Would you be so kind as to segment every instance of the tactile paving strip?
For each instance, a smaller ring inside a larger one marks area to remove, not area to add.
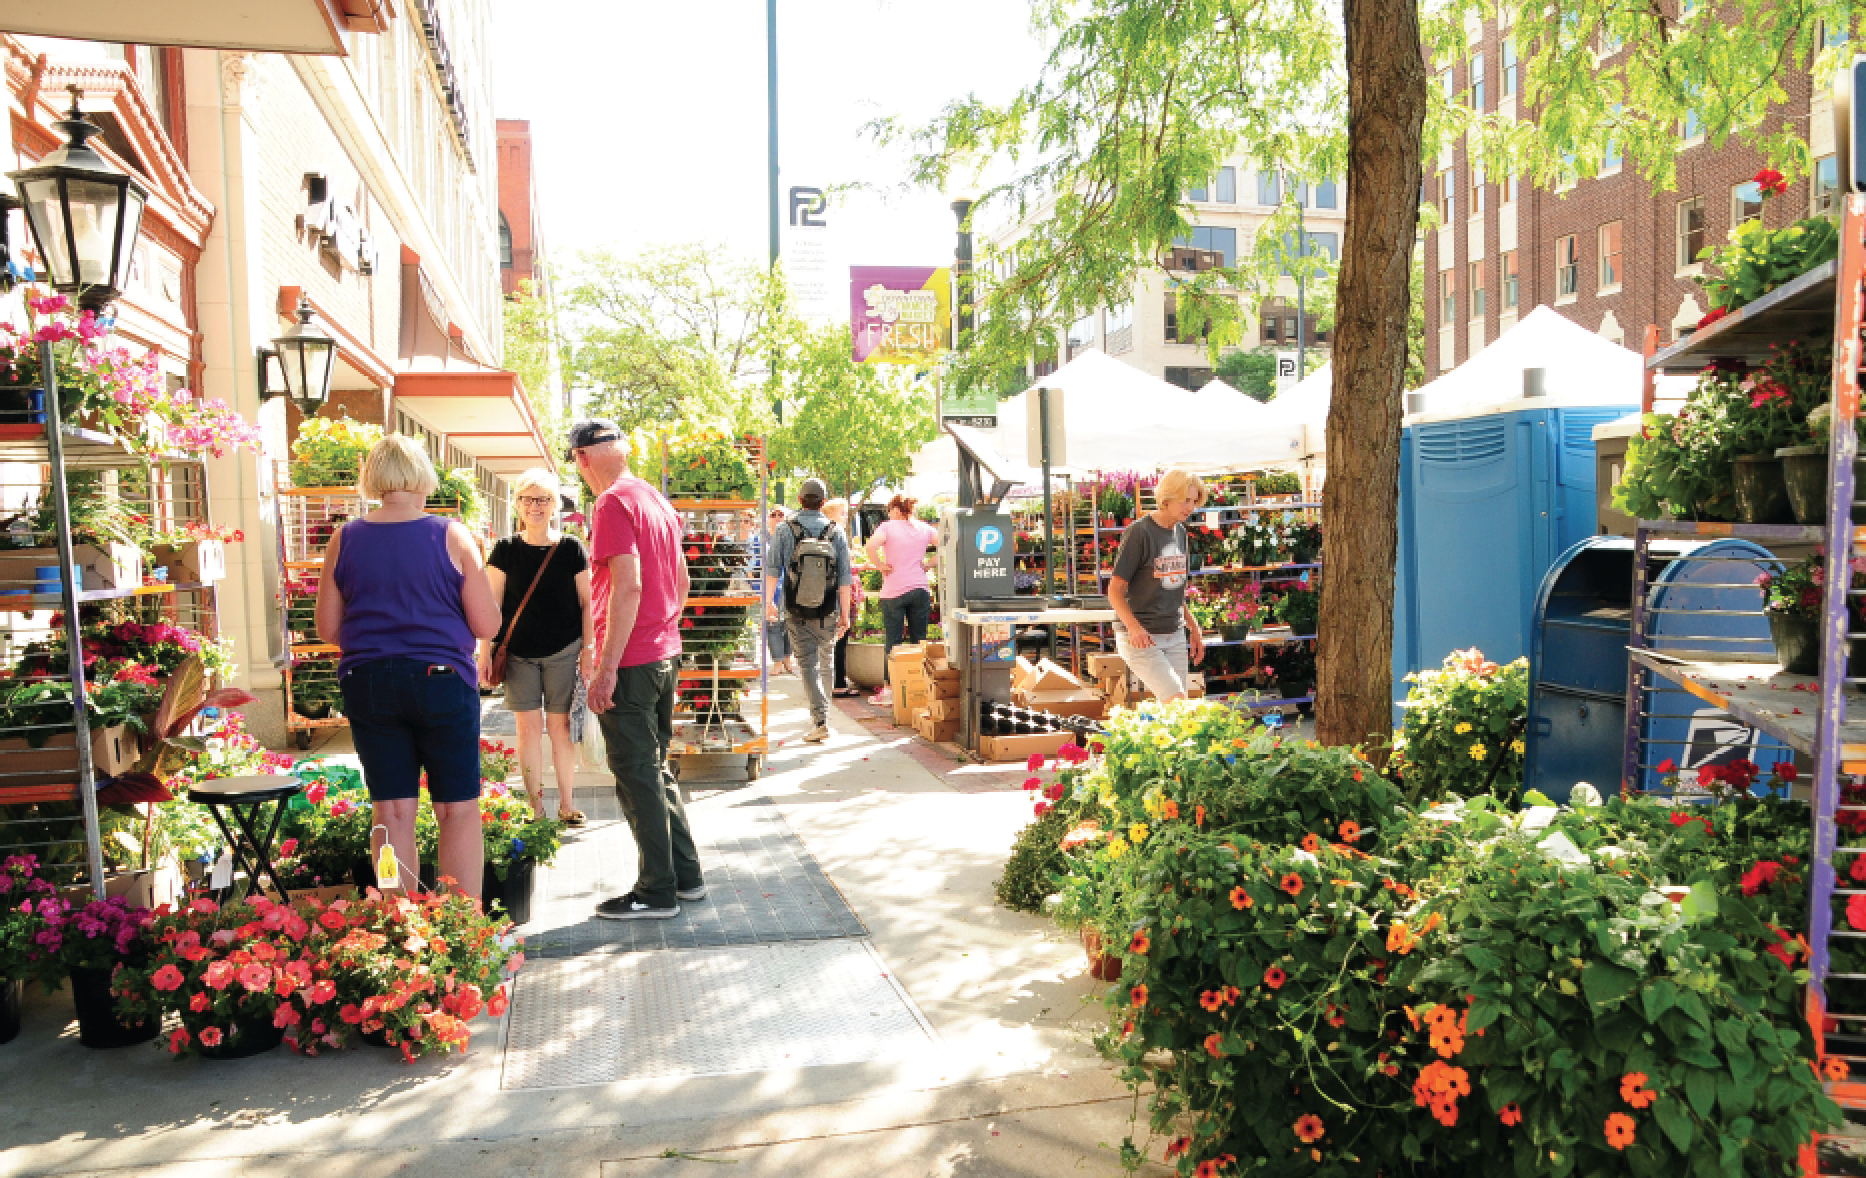
[[[632,838],[612,795],[578,796],[593,822],[563,846],[555,865],[540,873],[532,920],[521,929],[529,958],[558,958],[601,950],[677,949],[867,936],[866,929],[770,799],[727,795],[687,806],[709,894],[703,901],[681,903],[682,914],[669,920],[605,921],[592,916],[597,902],[625,891],[634,882],[636,858]]]
[[[935,1034],[866,940],[840,940],[713,949],[593,954],[571,959],[530,962],[520,974],[507,1033],[501,1087],[517,1089],[595,1085],[636,1078],[703,1076],[903,1058],[930,1047]]]

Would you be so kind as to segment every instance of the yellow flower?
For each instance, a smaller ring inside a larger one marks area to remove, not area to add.
[[[1169,746],[1172,742],[1172,735],[1163,729],[1158,729],[1154,732],[1152,743],[1159,748],[1164,748]]]
[[[1511,741],[1511,751],[1518,755],[1523,755],[1526,750],[1525,742],[1520,739]]]
[[[1110,858],[1120,858],[1128,848],[1127,843],[1118,837],[1110,840],[1106,847]]]
[[[1137,766],[1139,762],[1139,758],[1138,754],[1129,754],[1125,760],[1126,767],[1133,768]]]
[[[1468,722],[1460,722],[1455,726],[1454,731],[1456,735],[1463,735],[1471,731],[1472,725]]]
[[[1129,837],[1133,843],[1137,845],[1145,841],[1149,833],[1149,827],[1143,823],[1135,823],[1130,827]]]
[[[1482,742],[1472,744],[1469,750],[1469,754],[1474,761],[1482,761],[1488,753],[1486,747]]]

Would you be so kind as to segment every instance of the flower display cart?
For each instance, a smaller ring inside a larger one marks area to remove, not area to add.
[[[106,875],[100,819],[99,785],[127,769],[143,750],[133,719],[156,709],[162,682],[134,658],[108,658],[95,654],[97,617],[106,606],[116,626],[184,629],[210,642],[216,633],[215,583],[225,566],[218,542],[206,537],[206,485],[202,454],[136,455],[109,434],[68,424],[55,430],[17,414],[0,414],[0,469],[10,472],[0,494],[12,513],[0,535],[0,609],[7,674],[0,692],[0,854],[34,854],[60,886],[84,886],[97,894],[132,883]],[[147,562],[137,542],[154,535],[173,541],[153,550],[168,563]],[[31,391],[55,403],[57,389]],[[188,539],[190,527],[205,538]]]
[[[1759,369],[1792,345],[1833,347],[1825,519],[1814,525],[1640,520],[1635,531],[1633,617],[1621,791],[1704,793],[1705,773],[1666,761],[1655,764],[1648,731],[1670,699],[1717,711],[1750,733],[1736,748],[1778,748],[1778,760],[1801,762],[1798,789],[1811,791],[1813,827],[1807,1006],[1812,1025],[1824,1035],[1821,1070],[1828,1093],[1847,1110],[1866,1109],[1866,974],[1835,960],[1859,960],[1859,943],[1866,938],[1866,890],[1856,869],[1839,879],[1835,856],[1848,868],[1866,854],[1866,711],[1860,693],[1866,680],[1848,661],[1851,646],[1866,642],[1866,626],[1858,625],[1866,590],[1858,574],[1812,577],[1818,597],[1817,673],[1805,675],[1785,671],[1771,639],[1754,637],[1766,603],[1760,590],[1751,611],[1699,611],[1684,636],[1662,644],[1653,633],[1674,614],[1653,608],[1650,569],[1659,560],[1711,540],[1745,539],[1787,560],[1806,553],[1842,554],[1854,566],[1866,552],[1866,535],[1855,529],[1859,364],[1866,277],[1866,196],[1845,198],[1840,257],[1720,317],[1710,319],[1688,338],[1647,358],[1654,372],[1700,372],[1716,365]],[[1750,636],[1731,639],[1716,613],[1750,612]],[[1819,1169],[1828,1170],[1831,1155],[1821,1150]]]
[[[749,780],[761,774],[768,749],[768,661],[764,645],[756,639],[764,620],[763,543],[758,539],[768,510],[768,467],[763,439],[743,438],[732,441],[709,437],[663,459],[663,485],[684,523],[683,543],[691,578],[690,598],[680,623],[683,646],[679,675],[672,756],[677,773],[684,758],[705,755],[744,755]]]
[[[282,480],[276,490],[278,504],[283,626],[289,648],[289,664],[285,672],[285,726],[300,750],[308,748],[315,732],[348,726],[337,687],[337,648],[323,643],[315,624],[315,602],[325,548],[343,524],[364,514],[368,507],[355,487],[295,487]]]

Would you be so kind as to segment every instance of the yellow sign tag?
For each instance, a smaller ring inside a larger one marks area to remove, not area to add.
[[[397,859],[393,845],[385,841],[378,852],[376,863],[377,887],[383,891],[399,888],[399,873]]]

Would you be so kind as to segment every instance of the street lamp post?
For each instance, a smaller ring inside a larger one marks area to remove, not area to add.
[[[11,172],[49,285],[88,311],[105,314],[118,296],[139,234],[148,189],[88,146],[87,141],[102,130],[82,115],[79,88],[73,85],[71,111],[53,126],[68,139],[30,168]],[[103,898],[104,876],[80,616],[77,600],[70,497],[66,474],[54,344],[42,341],[39,346],[50,473],[48,480],[57,524],[55,540],[60,565],[68,572],[61,579],[61,601],[67,650],[67,670],[72,689],[74,741],[78,762],[78,791],[87,837],[87,864],[96,896]]]
[[[261,354],[262,367],[269,359],[278,363],[284,379],[283,389],[272,389],[262,370],[261,401],[277,395],[286,395],[306,419],[315,416],[327,401],[334,368],[336,341],[323,327],[307,297],[301,294],[296,313],[298,321],[273,341],[273,348]]]

